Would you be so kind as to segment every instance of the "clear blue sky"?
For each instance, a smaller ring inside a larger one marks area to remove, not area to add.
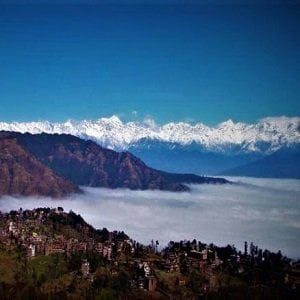
[[[63,121],[67,119],[90,119],[117,114],[126,119],[132,119],[131,111],[137,111],[137,119],[149,114],[160,123],[190,119],[212,125],[230,118],[236,121],[251,122],[263,117],[283,115],[292,116],[300,115],[300,6],[256,5],[235,6],[231,5],[115,5],[36,5],[6,5],[0,0],[0,121],[25,121],[38,120]],[[214,4],[218,1],[206,1]]]

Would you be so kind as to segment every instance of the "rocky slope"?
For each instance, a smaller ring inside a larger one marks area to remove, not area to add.
[[[57,175],[49,168],[40,162],[20,145],[16,140],[9,137],[7,138],[1,134],[0,137],[0,195],[23,195],[27,196],[36,195],[40,195],[54,197],[61,197],[73,192],[80,191],[77,187],[69,181]]]

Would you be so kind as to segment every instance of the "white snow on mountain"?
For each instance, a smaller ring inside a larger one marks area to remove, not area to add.
[[[109,118],[101,118],[97,120],[69,121],[62,123],[52,123],[47,121],[31,122],[0,122],[0,130],[13,131],[25,133],[28,132],[33,134],[45,132],[46,133],[71,134],[86,139],[91,139],[103,146],[113,149],[120,150],[124,150],[139,143],[142,139],[150,141],[157,141],[182,145],[198,144],[208,150],[219,151],[229,146],[238,146],[245,151],[262,151],[261,144],[268,145],[264,151],[272,152],[277,150],[284,146],[300,143],[300,117],[270,117],[262,119],[254,124],[248,124],[239,122],[235,123],[231,120],[221,123],[213,128],[200,123],[193,124],[182,122],[175,123],[173,122],[162,125],[156,124],[154,120],[148,119],[142,122],[123,122],[116,115]]]

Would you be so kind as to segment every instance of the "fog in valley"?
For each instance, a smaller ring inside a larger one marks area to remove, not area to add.
[[[235,244],[237,248],[242,249],[244,241],[252,241],[260,247],[276,251],[281,250],[286,255],[296,258],[300,257],[300,180],[240,178],[230,178],[236,184],[224,185],[193,185],[190,192],[180,193],[156,191],[133,191],[121,189],[113,190],[98,188],[84,188],[85,194],[74,195],[62,200],[55,200],[48,198],[41,198],[29,197],[25,198],[11,197],[0,197],[0,211],[6,211],[19,208],[52,207],[61,206],[67,211],[72,210],[81,215],[89,223],[98,228],[106,227],[110,230],[124,230],[131,238],[148,245],[152,239],[159,240],[161,246],[165,246],[170,240],[195,239],[208,243],[212,242],[218,245]]]

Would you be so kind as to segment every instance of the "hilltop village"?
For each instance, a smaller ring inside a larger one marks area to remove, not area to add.
[[[300,270],[300,263],[284,257],[280,251],[276,253],[260,249],[252,243],[245,242],[243,251],[238,251],[234,246],[218,247],[212,244],[207,245],[195,240],[191,241],[170,242],[163,250],[159,249],[159,241],[151,241],[150,245],[143,245],[131,239],[123,232],[111,232],[106,229],[97,230],[85,222],[81,216],[73,212],[65,212],[61,206],[57,208],[39,208],[32,210],[22,210],[0,213],[0,299],[170,299],[238,299],[253,298],[258,299],[299,298]]]

